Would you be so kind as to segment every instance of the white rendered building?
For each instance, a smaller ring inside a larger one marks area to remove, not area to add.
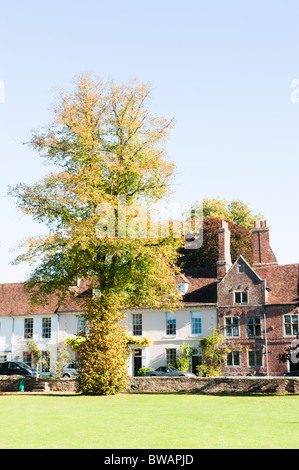
[[[201,352],[199,348],[199,340],[209,335],[217,325],[216,280],[214,270],[203,268],[190,269],[181,276],[178,286],[183,295],[183,308],[171,313],[161,310],[153,310],[147,309],[130,311],[126,318],[128,334],[140,339],[149,337],[151,344],[147,346],[141,346],[137,344],[130,344],[131,354],[128,361],[128,371],[130,376],[136,375],[140,367],[147,367],[156,368],[176,360],[182,343],[188,343],[192,349],[192,356],[190,362],[190,370],[194,370],[201,360]],[[32,313],[30,308],[29,295],[25,292],[23,283],[13,283],[9,284],[0,284],[0,361],[20,361],[31,365],[32,361],[29,344],[34,343],[41,352],[41,360],[39,369],[42,375],[54,374],[59,352],[67,348],[69,355],[69,361],[75,359],[75,354],[65,343],[66,338],[75,337],[82,330],[82,320],[80,311],[73,300],[58,308],[57,299],[52,295],[47,305],[41,305]]]

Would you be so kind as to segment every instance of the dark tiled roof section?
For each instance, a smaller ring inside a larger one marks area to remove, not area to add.
[[[187,294],[183,295],[183,300],[185,304],[193,303],[208,304],[215,304],[217,301],[217,277],[216,268],[210,267],[198,267],[196,268],[188,268],[182,272],[186,277],[190,283],[188,289]]]
[[[266,280],[266,286],[270,288],[267,299],[267,304],[274,304],[299,303],[299,264],[278,265],[254,267],[254,270],[261,278]]]

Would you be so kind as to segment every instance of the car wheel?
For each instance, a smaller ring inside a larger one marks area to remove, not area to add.
[[[61,377],[66,378],[70,378],[70,375],[68,374],[63,374],[63,376]]]
[[[153,374],[150,374],[150,377],[155,377],[157,375]]]

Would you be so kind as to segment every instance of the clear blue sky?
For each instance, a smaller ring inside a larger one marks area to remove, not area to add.
[[[25,280],[29,268],[8,266],[14,255],[9,250],[25,236],[40,233],[44,230],[16,210],[14,200],[6,196],[8,185],[34,182],[47,171],[37,153],[23,145],[32,130],[47,124],[51,116],[50,107],[57,89],[69,89],[76,74],[91,72],[105,80],[126,81],[133,77],[152,82],[154,90],[152,106],[157,115],[174,116],[177,124],[169,141],[169,158],[175,162],[178,170],[173,201],[184,203],[219,195],[228,199],[240,199],[248,203],[254,212],[263,212],[270,224],[272,246],[281,264],[299,262],[298,172],[299,168],[299,104],[291,101],[291,81],[299,78],[299,4],[296,0],[198,1],[154,0],[150,2],[113,0],[57,1],[18,0],[14,2],[1,2],[0,31],[0,79],[5,85],[5,102],[0,104],[0,149],[1,161],[0,184],[1,223],[0,244],[0,282],[16,282]]]

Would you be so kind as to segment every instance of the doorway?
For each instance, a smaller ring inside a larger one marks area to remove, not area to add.
[[[137,376],[138,374],[139,369],[142,367],[142,349],[135,349],[132,351],[133,355],[133,376]]]
[[[194,355],[193,357],[192,355],[192,373],[198,375],[198,372],[196,368],[197,366],[202,365],[202,356],[198,355]]]

